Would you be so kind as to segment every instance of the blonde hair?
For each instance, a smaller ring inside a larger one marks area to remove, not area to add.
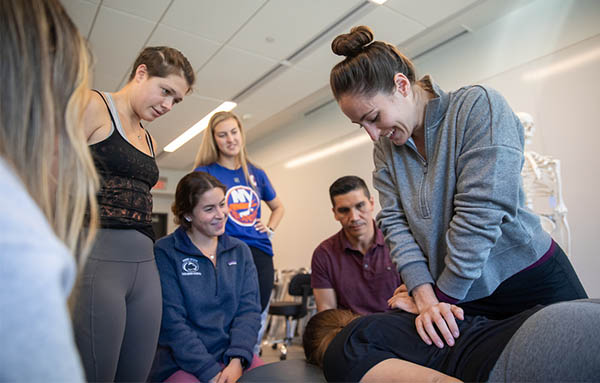
[[[57,237],[80,259],[89,251],[95,233],[97,217],[96,194],[98,179],[81,124],[82,114],[87,102],[89,58],[86,44],[58,0],[20,0],[16,1],[0,1],[0,41],[3,57],[0,61],[0,75],[3,80],[5,89],[0,96],[0,156],[11,166],[22,181],[29,194],[43,212]],[[87,211],[89,219],[89,229],[80,237]]]
[[[229,119],[234,119],[238,126],[242,140],[242,146],[237,158],[237,162],[241,166],[247,182],[250,187],[255,188],[250,181],[250,174],[248,168],[248,164],[256,165],[249,161],[246,151],[246,137],[240,120],[233,112],[216,112],[211,118],[206,129],[203,134],[203,138],[196,156],[193,169],[195,169],[200,166],[207,166],[218,161],[220,153],[214,137],[214,131],[217,125],[222,122]]]
[[[326,351],[331,342],[344,327],[355,319],[360,316],[348,310],[336,309],[329,309],[318,313],[311,318],[304,329],[303,338],[303,346],[306,360],[310,363],[315,364],[322,368],[323,366],[323,359]]]

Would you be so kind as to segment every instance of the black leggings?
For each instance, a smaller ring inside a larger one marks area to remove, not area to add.
[[[557,302],[588,298],[586,293],[569,260],[559,245],[555,244],[554,252],[545,262],[531,269],[522,271],[503,281],[490,296],[469,302],[457,304],[464,310],[466,315],[483,315],[491,319],[503,319],[528,309],[538,304],[548,305]]]
[[[254,247],[249,246],[253,256],[255,266],[257,270],[260,294],[261,308],[261,312],[263,312],[269,301],[274,284],[274,275],[273,256]]]

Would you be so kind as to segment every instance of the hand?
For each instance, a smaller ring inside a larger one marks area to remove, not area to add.
[[[221,374],[221,372],[219,372],[219,373],[209,380],[208,383],[216,383],[218,380]]]
[[[406,285],[402,284],[394,291],[394,295],[388,300],[388,304],[390,308],[397,308],[402,310],[408,312],[415,314],[419,314],[418,309],[414,300],[408,293]]]
[[[258,231],[262,233],[265,233],[270,231],[265,224],[264,225],[260,219],[256,219],[256,224],[255,222],[254,228]]]
[[[463,321],[464,317],[463,310],[457,306],[446,303],[438,303],[438,304],[430,306],[416,318],[415,322],[418,333],[425,343],[429,345],[433,342],[438,348],[443,348],[444,344],[435,329],[433,323],[436,325],[449,347],[454,345],[454,339],[459,337],[459,332],[455,317]]]
[[[240,358],[233,358],[225,368],[221,371],[219,379],[218,378],[217,383],[235,383],[242,376],[243,370]]]
[[[423,284],[413,289],[413,294],[419,313],[415,321],[416,328],[418,333],[425,343],[429,345],[433,343],[439,348],[443,348],[444,344],[436,331],[434,324],[438,329],[444,339],[449,346],[454,346],[454,339],[460,335],[458,327],[455,318],[463,320],[464,316],[463,310],[457,306],[446,303],[440,303],[435,295],[433,288],[430,284]]]

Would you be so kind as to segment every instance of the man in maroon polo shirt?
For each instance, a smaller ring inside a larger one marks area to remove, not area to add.
[[[311,280],[318,311],[334,308],[348,309],[359,314],[364,314],[387,311],[388,307],[387,301],[401,283],[400,276],[391,260],[383,235],[373,219],[374,201],[364,181],[356,176],[345,176],[336,180],[330,187],[329,191],[333,206],[332,210],[335,218],[343,226],[340,231],[322,242],[314,251],[311,264],[312,272]]]

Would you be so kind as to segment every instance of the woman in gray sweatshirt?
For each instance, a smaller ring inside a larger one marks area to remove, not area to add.
[[[377,218],[405,286],[396,292],[406,291],[414,297],[420,314],[416,320],[416,329],[426,343],[444,347],[436,326],[449,346],[460,333],[449,304],[458,304],[470,315],[484,315],[494,319],[501,319],[523,311],[535,305],[588,297],[566,255],[542,228],[538,216],[525,208],[520,174],[523,163],[524,129],[504,98],[495,90],[482,86],[469,86],[447,94],[427,75],[417,81],[413,64],[392,45],[381,41],[373,41],[373,33],[368,27],[360,26],[336,38],[331,45],[334,53],[347,57],[331,70],[330,84],[334,95],[345,116],[366,130],[374,142],[374,185],[378,191],[382,208]]]

